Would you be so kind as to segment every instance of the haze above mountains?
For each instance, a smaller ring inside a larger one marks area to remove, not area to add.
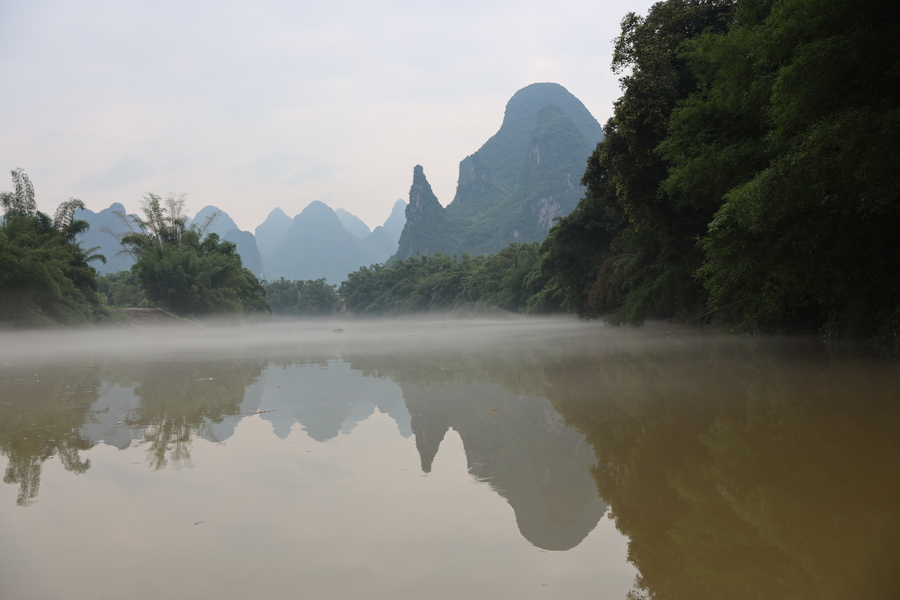
[[[543,240],[556,218],[570,214],[583,194],[580,182],[588,156],[602,137],[601,127],[580,101],[557,83],[536,83],[519,90],[508,102],[501,128],[481,148],[461,161],[457,190],[454,199],[445,209],[434,195],[421,166],[415,166],[408,204],[398,199],[384,223],[370,231],[367,225],[352,213],[314,201],[292,219],[278,207],[252,232],[240,230],[228,214],[212,205],[200,209],[190,222],[202,227],[208,221],[207,231],[235,244],[245,266],[263,280],[325,279],[330,284],[339,284],[360,267],[416,256],[439,253],[476,255],[496,252],[512,242],[526,243]],[[86,220],[92,227],[79,238],[85,248],[95,248],[108,259],[106,264],[95,265],[102,274],[130,268],[133,259],[120,251],[119,237],[128,231],[120,216],[125,208],[117,203],[97,213],[88,210],[78,211],[75,218]]]

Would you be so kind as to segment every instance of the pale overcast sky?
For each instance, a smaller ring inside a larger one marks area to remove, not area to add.
[[[243,229],[252,231],[276,205],[293,217],[314,199],[354,213],[372,227],[383,223],[396,199],[407,199],[414,165],[421,164],[440,201],[446,206],[454,196],[459,161],[479,148],[499,128],[507,99],[529,83],[549,81],[561,84],[582,101],[602,125],[620,93],[617,78],[610,72],[611,44],[627,11],[645,14],[652,2],[644,0],[582,1],[331,1],[183,1],[0,0],[0,190],[12,189],[8,171],[22,166],[34,182],[39,209],[51,213],[59,202],[75,196],[96,212],[118,201],[135,212],[144,193],[186,192],[190,215],[210,203],[228,212]]]

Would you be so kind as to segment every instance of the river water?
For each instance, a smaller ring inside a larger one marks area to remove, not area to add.
[[[376,322],[285,322],[205,329],[107,330],[0,334],[0,597],[16,599],[268,598],[611,598],[871,599],[900,597],[900,359],[876,348],[828,346],[814,338],[720,337],[653,324],[629,330],[568,319],[510,319]]]

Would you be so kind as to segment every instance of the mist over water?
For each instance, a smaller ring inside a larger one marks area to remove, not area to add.
[[[288,319],[241,325],[211,321],[192,327],[171,326],[145,330],[122,326],[79,329],[0,332],[0,363],[9,364],[71,362],[89,359],[145,359],[161,356],[188,356],[194,354],[224,355],[228,353],[269,352],[276,354],[283,353],[313,352],[324,355],[349,349],[374,354],[417,352],[426,348],[475,353],[520,352],[528,347],[522,343],[536,340],[555,341],[571,337],[574,333],[605,328],[602,324],[579,321],[569,318],[526,318],[511,316],[505,318],[432,319],[418,318],[379,320],[292,320]],[[607,330],[606,336],[615,336],[615,330]]]
[[[15,598],[140,598],[178,591],[196,597],[284,596],[302,590],[317,597],[427,597],[620,598],[638,595],[698,597],[840,598],[862,591],[875,598],[898,588],[894,566],[900,554],[899,480],[891,464],[900,453],[899,362],[864,348],[829,347],[812,338],[716,336],[657,323],[631,330],[565,318],[499,318],[297,321],[252,324],[0,333],[0,532],[0,589]],[[66,577],[40,577],[47,568]]]
[[[580,320],[573,317],[523,317],[510,314],[496,317],[443,318],[415,317],[384,319],[277,319],[267,322],[238,324],[211,320],[198,322],[192,326],[164,326],[148,329],[133,328],[128,325],[62,330],[0,331],[0,365],[27,365],[69,364],[86,361],[150,360],[161,357],[182,361],[192,357],[212,358],[247,356],[300,356],[335,357],[347,352],[371,356],[411,356],[419,360],[432,354],[437,360],[433,366],[440,371],[444,361],[482,356],[488,358],[530,356],[551,349],[562,356],[583,357],[649,352],[666,354],[692,352],[691,348],[747,346],[748,342],[769,339],[763,336],[751,338],[706,335],[689,329],[678,330],[667,323],[651,322],[640,328],[608,326],[600,322]],[[805,343],[820,346],[817,340],[805,338]]]

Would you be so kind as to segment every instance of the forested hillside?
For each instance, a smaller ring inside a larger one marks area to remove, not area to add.
[[[546,247],[548,264],[573,306],[584,316],[611,315],[612,320],[635,323],[653,317],[703,318],[740,330],[821,329],[825,334],[894,336],[900,327],[900,127],[900,20],[900,4],[883,0],[728,0],[706,1],[669,0],[655,5],[646,17],[626,15],[615,49],[613,69],[623,73],[624,93],[604,129],[605,137],[591,157],[583,180],[588,192],[575,211],[559,223]]]
[[[540,312],[567,309],[586,317],[605,317],[612,322],[636,324],[651,318],[674,318],[681,322],[712,323],[737,331],[819,331],[825,335],[900,338],[900,68],[900,4],[883,0],[669,0],[655,4],[646,16],[626,14],[616,44],[611,69],[620,74],[623,91],[583,174],[584,196],[573,212],[560,220],[543,243],[518,310]],[[444,259],[416,266],[417,278],[406,277],[401,288],[390,285],[400,275],[395,269],[361,270],[346,282],[348,294],[361,288],[391,290],[389,295],[364,296],[363,310],[402,311],[400,307],[432,307],[446,302],[424,299],[439,279],[444,289],[470,259]],[[442,213],[419,167],[410,193],[410,219],[418,206],[439,227],[420,240],[431,253],[450,243],[449,211]],[[432,298],[466,298],[465,283],[457,283],[454,296],[443,291]],[[394,297],[405,288],[406,301],[386,304],[374,298]],[[477,172],[477,154],[467,160]]]

